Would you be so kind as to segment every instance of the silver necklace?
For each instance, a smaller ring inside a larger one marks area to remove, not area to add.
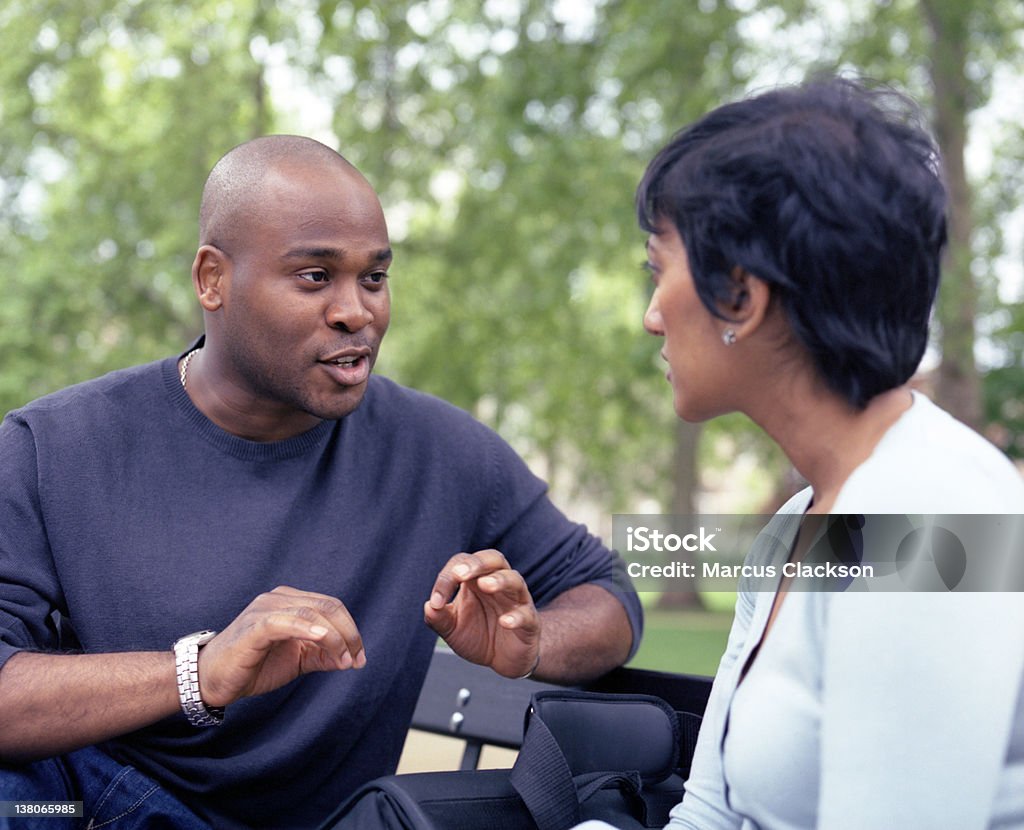
[[[184,358],[181,365],[179,375],[181,384],[183,389],[187,390],[187,374],[189,365],[193,357],[199,351],[199,347],[189,352]]]

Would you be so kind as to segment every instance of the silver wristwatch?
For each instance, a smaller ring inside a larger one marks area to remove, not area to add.
[[[183,712],[194,727],[207,727],[220,725],[224,718],[224,708],[207,707],[200,696],[198,672],[198,649],[214,638],[217,632],[211,631],[199,631],[183,637],[175,642],[173,647],[176,661],[176,673],[179,696]]]

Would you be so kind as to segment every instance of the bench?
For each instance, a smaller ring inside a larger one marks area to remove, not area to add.
[[[476,770],[484,744],[518,750],[523,738],[524,716],[533,693],[557,686],[532,680],[515,680],[502,677],[490,669],[467,662],[441,644],[436,649],[414,713],[411,728],[434,734],[456,737],[466,742],[460,764],[460,770]],[[661,697],[676,710],[700,715],[704,710],[711,689],[711,678],[701,676],[619,667],[582,688],[595,692],[646,694]]]

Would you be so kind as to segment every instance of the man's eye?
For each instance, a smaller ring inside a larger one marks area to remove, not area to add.
[[[298,273],[299,278],[312,283],[321,283],[329,281],[329,276],[326,271],[320,270]]]
[[[388,278],[387,272],[375,272],[368,274],[364,277],[364,281],[373,287],[378,287],[383,285]]]

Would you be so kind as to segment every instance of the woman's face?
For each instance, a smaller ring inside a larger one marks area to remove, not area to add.
[[[735,378],[730,369],[734,347],[723,344],[722,333],[729,324],[713,316],[699,298],[691,275],[686,251],[678,232],[671,222],[661,221],[658,232],[649,236],[647,244],[648,264],[654,286],[654,292],[643,320],[647,333],[664,338],[661,355],[669,365],[667,376],[674,393],[674,407],[678,417],[691,422],[699,422],[734,409],[733,401]]]

